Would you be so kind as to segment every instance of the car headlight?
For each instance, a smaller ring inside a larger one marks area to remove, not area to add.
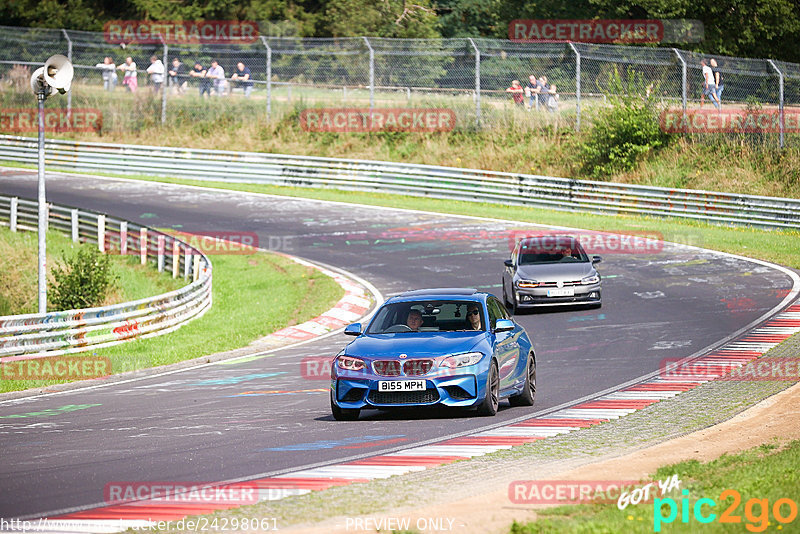
[[[469,352],[450,356],[443,359],[439,364],[439,367],[454,368],[473,365],[477,363],[485,356],[479,352]]]
[[[352,371],[359,371],[365,369],[365,364],[363,360],[356,358],[342,355],[342,356],[337,357],[337,365],[340,369]]]
[[[540,282],[533,280],[518,280],[516,283],[517,287],[522,289],[539,287],[540,283]]]
[[[596,274],[586,277],[581,280],[581,284],[585,285],[589,285],[596,284],[600,282],[600,278],[599,274]]]

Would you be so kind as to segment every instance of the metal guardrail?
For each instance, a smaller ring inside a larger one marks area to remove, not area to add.
[[[175,291],[135,301],[102,307],[37,314],[29,314],[0,317],[0,362],[4,362],[81,352],[115,344],[137,337],[148,337],[166,333],[203,314],[212,304],[212,264],[201,251],[174,237],[143,226],[95,212],[51,204],[48,208],[48,225],[71,236],[72,240],[96,243],[101,252],[137,255],[142,264],[154,263],[160,271],[171,272],[174,278],[181,276],[192,282]],[[14,230],[37,230],[38,202],[0,195],[0,223]]]
[[[48,167],[74,171],[156,175],[201,180],[393,193],[454,200],[523,205],[556,210],[614,214],[637,214],[662,217],[679,217],[714,223],[769,228],[800,229],[800,199],[744,195],[730,193],[666,188],[426,165],[259,153],[50,140],[46,145]],[[14,136],[0,136],[0,160],[36,164],[37,139]]]

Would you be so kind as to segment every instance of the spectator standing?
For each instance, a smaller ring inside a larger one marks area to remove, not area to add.
[[[152,85],[152,90],[154,94],[158,93],[163,85],[165,72],[165,67],[161,60],[156,56],[154,55],[150,57],[151,64],[146,70],[150,77]]]
[[[529,81],[525,88],[525,95],[530,99],[526,105],[527,110],[529,111],[535,106],[538,110],[538,94],[540,90],[538,85],[537,80],[535,75],[529,75]]]
[[[137,72],[137,66],[130,56],[126,58],[125,62],[117,67],[118,70],[122,70],[124,73],[122,84],[125,85],[130,92],[135,93],[138,87]]]
[[[547,104],[550,85],[548,84],[547,77],[543,75],[544,76],[540,76],[537,82],[538,90],[538,99],[539,109],[544,109]]]
[[[170,85],[173,87],[173,92],[178,95],[184,94],[188,83],[186,77],[186,67],[177,57],[172,60],[172,66],[168,72]]]
[[[714,75],[712,69],[708,65],[705,59],[701,60],[702,73],[704,81],[703,86],[703,91],[701,96],[700,107],[702,108],[704,101],[704,97],[708,96],[716,108],[720,108],[719,102],[716,93],[716,84],[714,80]]]
[[[217,60],[211,60],[211,66],[207,72],[206,77],[213,80],[214,93],[218,96],[223,96],[225,89],[226,83],[224,69],[219,64]]]
[[[206,95],[211,96],[211,88],[212,80],[207,77],[207,70],[197,61],[192,71],[188,74],[195,78],[199,78],[199,94],[202,98]]]
[[[557,88],[555,84],[549,86],[547,97],[547,110],[554,113],[558,111],[559,96],[557,93]]]
[[[511,93],[512,98],[515,105],[524,105],[524,91],[520,84],[519,80],[513,80],[511,86],[506,89],[506,92]]]
[[[710,65],[714,79],[716,87],[716,93],[717,101],[721,106],[721,95],[724,89],[724,86],[722,82],[723,77],[718,67],[716,59],[712,58],[710,61]]]
[[[104,83],[104,89],[110,92],[114,90],[118,80],[118,77],[115,71],[116,67],[111,57],[105,56],[103,63],[98,63],[95,67],[101,69],[102,78]]]
[[[253,82],[251,81],[251,72],[249,68],[245,66],[242,62],[238,62],[236,69],[230,79],[236,81],[236,87],[242,88],[246,98],[249,98],[251,92],[253,87]]]

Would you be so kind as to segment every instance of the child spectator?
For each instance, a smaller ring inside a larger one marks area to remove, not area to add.
[[[559,95],[557,93],[557,88],[555,84],[551,84],[549,88],[547,95],[547,108],[549,112],[557,112],[558,110]]]
[[[513,80],[511,86],[505,91],[512,94],[513,101],[515,105],[524,105],[524,91],[520,84],[519,80]]]

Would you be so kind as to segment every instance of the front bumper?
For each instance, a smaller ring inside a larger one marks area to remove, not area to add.
[[[586,286],[572,286],[574,289],[574,295],[570,296],[552,297],[548,297],[547,293],[550,288],[519,289],[515,289],[514,296],[518,308],[526,308],[544,306],[550,306],[588,304],[599,304],[602,302],[601,297],[601,284],[594,284]]]
[[[341,408],[348,409],[421,406],[439,405],[457,407],[469,407],[477,404],[484,394],[475,374],[462,374],[450,376],[425,377],[426,387],[425,391],[393,392],[378,392],[378,381],[421,379],[424,377],[396,377],[392,378],[382,377],[348,377],[343,374],[332,379],[331,386],[336,404]]]

